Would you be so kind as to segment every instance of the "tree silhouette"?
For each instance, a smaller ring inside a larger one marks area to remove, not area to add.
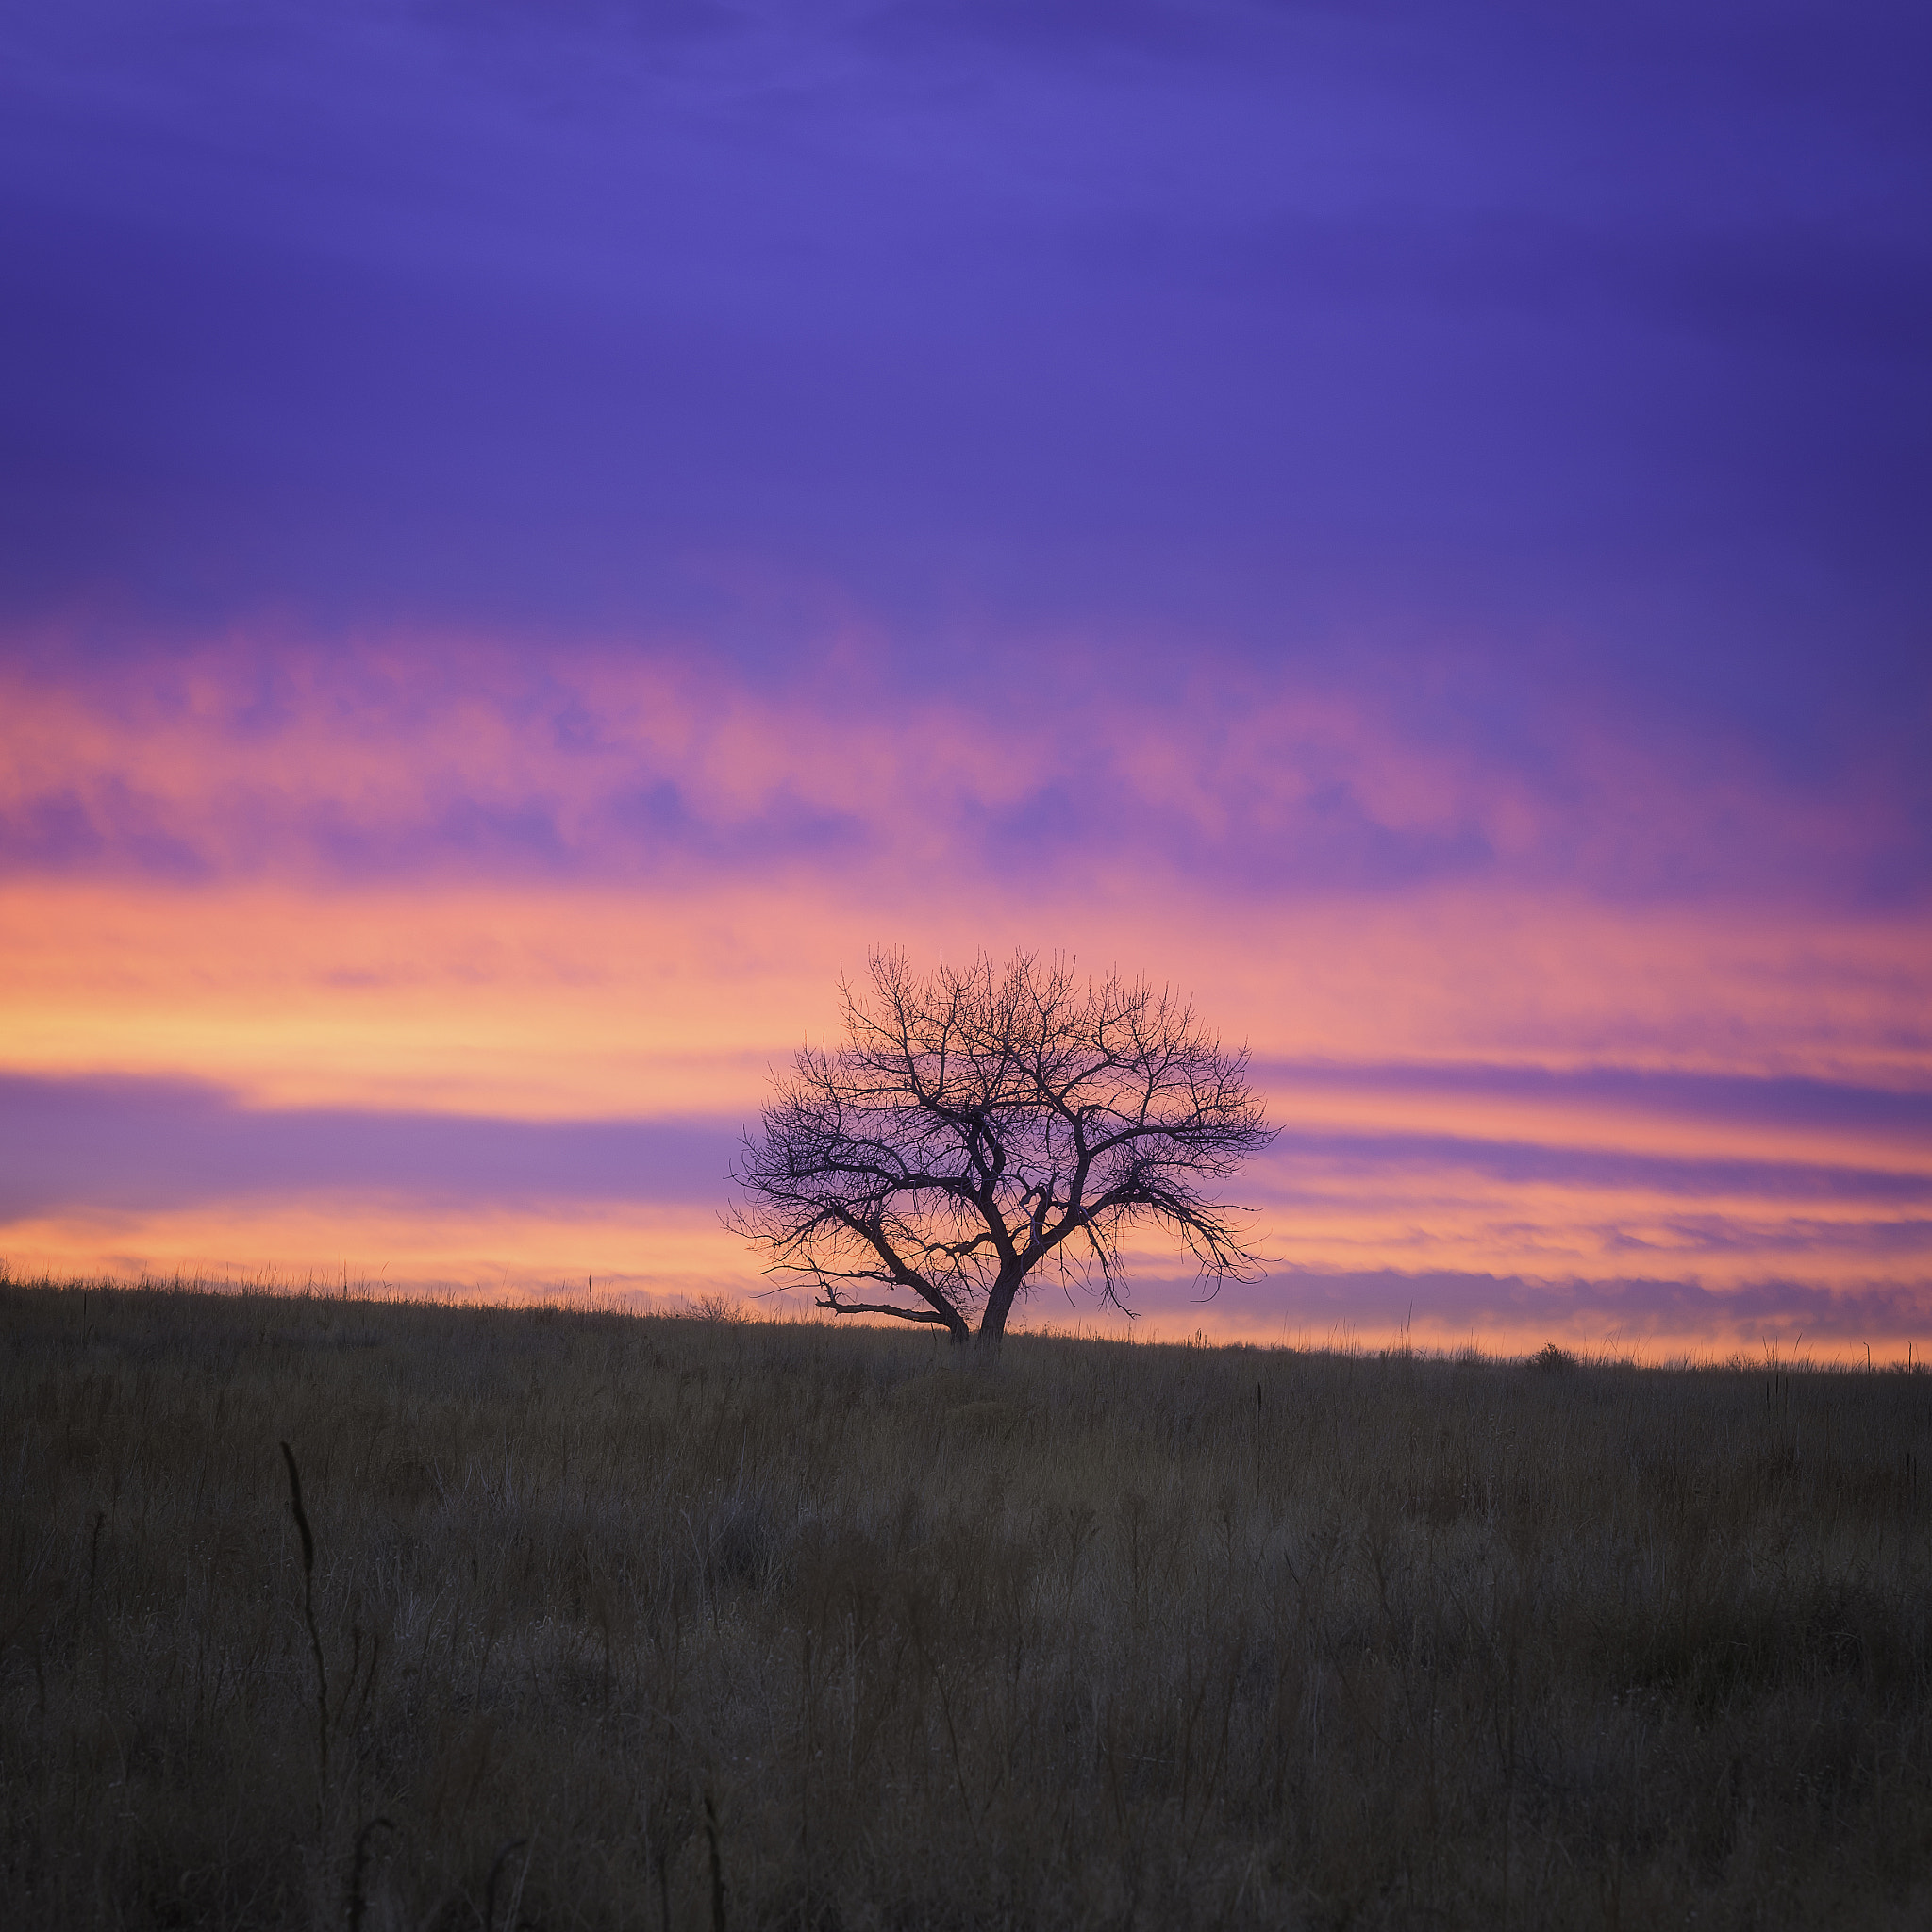
[[[1001,969],[982,955],[968,968],[916,975],[902,950],[873,953],[866,986],[841,982],[844,1042],[799,1051],[731,1174],[745,1195],[725,1223],[766,1252],[768,1270],[815,1288],[817,1305],[837,1314],[882,1314],[946,1328],[956,1340],[998,1348],[1014,1302],[1041,1274],[1095,1288],[1103,1304],[1124,1308],[1120,1238],[1130,1223],[1150,1221],[1170,1231],[1211,1279],[1250,1277],[1260,1260],[1242,1241],[1239,1211],[1210,1199],[1200,1183],[1224,1177],[1274,1137],[1248,1080],[1246,1050],[1228,1052],[1198,1025],[1188,1002],[1143,980],[1080,982],[1070,960],[1021,952]]]

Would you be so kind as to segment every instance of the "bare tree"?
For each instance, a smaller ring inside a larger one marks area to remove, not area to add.
[[[873,953],[866,986],[841,982],[845,1041],[838,1049],[805,1047],[777,1087],[732,1174],[746,1197],[725,1223],[767,1252],[768,1271],[814,1287],[818,1306],[839,1314],[889,1315],[946,1329],[997,1350],[1015,1300],[1040,1273],[1096,1288],[1102,1303],[1124,1308],[1121,1236],[1131,1222],[1151,1221],[1175,1236],[1208,1278],[1251,1277],[1260,1260],[1242,1241],[1238,1210],[1210,1200],[1200,1183],[1224,1176],[1274,1137],[1247,1078],[1247,1053],[1224,1051],[1173,991],[1110,975],[1096,985],[1077,980],[1071,961],[1021,953],[1001,969],[982,955],[970,968],[916,974],[900,950]]]

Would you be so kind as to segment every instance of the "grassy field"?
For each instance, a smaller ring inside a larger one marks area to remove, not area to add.
[[[1932,1377],[1757,1367],[1687,1372],[1013,1338],[995,1370],[958,1369],[927,1336],[708,1320],[0,1284],[0,1916],[8,1926],[1921,1926],[1932,1921]],[[296,1457],[314,1551],[307,1576],[281,1441]]]

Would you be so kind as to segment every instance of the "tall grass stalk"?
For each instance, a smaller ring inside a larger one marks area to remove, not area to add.
[[[318,1763],[318,1825],[321,1822],[328,1778],[329,1707],[326,1665],[314,1613],[313,1578],[315,1557],[314,1540],[303,1502],[300,1475],[296,1458],[287,1440],[279,1443],[289,1480],[291,1509],[299,1536],[303,1573],[303,1616],[309,1641],[315,1675],[317,1759]]]

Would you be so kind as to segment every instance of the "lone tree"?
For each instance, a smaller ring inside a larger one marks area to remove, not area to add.
[[[1247,1079],[1246,1051],[1228,1052],[1196,1024],[1190,1004],[1143,981],[1079,982],[1069,960],[1019,953],[1001,969],[982,955],[970,968],[917,975],[900,950],[871,955],[867,986],[841,982],[845,1040],[838,1049],[805,1047],[783,1077],[731,1175],[745,1195],[725,1223],[767,1252],[768,1269],[815,1287],[817,1305],[837,1314],[884,1315],[946,1328],[956,1341],[998,1349],[1014,1302],[1040,1272],[1097,1288],[1102,1304],[1124,1308],[1120,1239],[1130,1223],[1151,1221],[1174,1235],[1208,1278],[1251,1277],[1260,1260],[1242,1241],[1239,1214],[1202,1191],[1274,1138]]]

